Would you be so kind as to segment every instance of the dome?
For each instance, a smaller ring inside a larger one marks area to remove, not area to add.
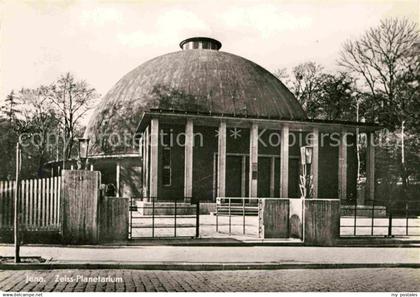
[[[301,106],[291,92],[284,86],[282,82],[262,67],[246,59],[236,55],[220,51],[221,43],[213,39],[207,38],[190,38],[180,43],[182,50],[157,57],[142,64],[121,78],[116,84],[102,99],[92,114],[88,123],[85,136],[91,138],[93,145],[93,151],[97,153],[111,153],[110,149],[103,146],[103,138],[112,133],[124,134],[135,133],[142,113],[151,109],[158,109],[182,111],[194,113],[198,112],[220,114],[226,114],[240,117],[271,118],[289,120],[304,120],[306,116]],[[200,39],[205,41],[200,45]]]

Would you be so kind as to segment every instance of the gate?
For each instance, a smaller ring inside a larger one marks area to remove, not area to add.
[[[260,216],[261,212],[261,202],[260,198],[238,197],[219,197],[216,199],[215,218],[215,227],[216,235],[238,236],[241,237],[260,238],[261,236],[261,221],[262,217]]]
[[[129,239],[166,238],[199,238],[200,215],[199,211],[200,205],[199,201],[188,203],[177,201],[177,199],[164,199],[154,198],[142,199],[131,198],[129,210]]]

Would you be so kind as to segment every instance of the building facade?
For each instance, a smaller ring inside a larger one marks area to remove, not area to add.
[[[297,198],[301,196],[299,188],[300,150],[302,146],[311,146],[313,150],[311,169],[313,179],[312,198],[339,198],[345,203],[356,198],[357,159],[356,154],[356,133],[367,133],[369,140],[377,127],[369,124],[308,120],[300,104],[283,83],[262,67],[242,57],[221,51],[221,42],[210,38],[197,37],[186,39],[180,43],[181,50],[155,58],[137,67],[122,78],[105,96],[92,115],[85,133],[93,145],[91,151],[94,166],[111,182],[115,179],[117,195],[147,199],[168,200],[215,202],[216,197],[270,197]],[[368,195],[374,197],[374,145],[368,145],[367,177]]]

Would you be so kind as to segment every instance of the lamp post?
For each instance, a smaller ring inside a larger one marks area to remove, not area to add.
[[[19,199],[20,189],[20,181],[21,159],[21,146],[19,142],[16,145],[16,173],[15,180],[14,203],[14,236],[15,258],[15,263],[21,263],[20,254],[20,239],[19,235],[20,223],[20,203]]]
[[[301,199],[306,199],[304,198],[312,197],[313,183],[313,178],[311,170],[311,166],[313,153],[313,147],[309,146],[305,146],[300,148],[301,169],[300,182],[299,186],[301,193]]]
[[[78,163],[78,167],[79,171],[81,169],[86,170],[87,168],[88,158],[89,142],[89,138],[80,138],[78,139],[79,143],[79,148]]]

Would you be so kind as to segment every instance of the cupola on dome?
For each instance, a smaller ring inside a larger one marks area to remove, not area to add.
[[[180,48],[184,50],[193,49],[203,49],[218,50],[221,48],[222,44],[217,40],[211,38],[205,37],[194,37],[183,40],[180,44]]]

